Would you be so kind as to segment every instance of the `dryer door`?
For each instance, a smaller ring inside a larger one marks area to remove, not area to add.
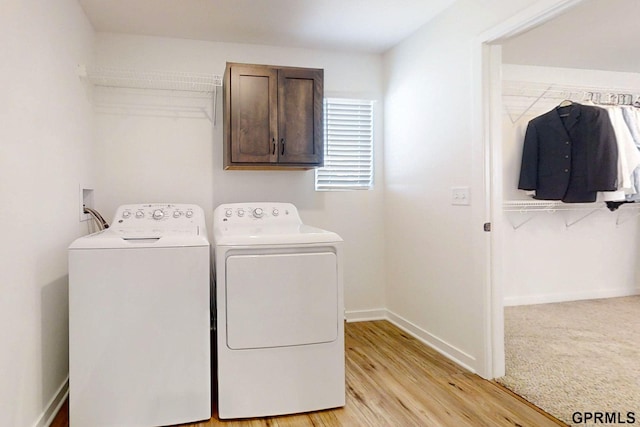
[[[339,315],[338,310],[338,275],[336,254],[332,252],[311,253],[266,254],[258,255],[232,255],[226,259],[226,284],[227,346],[232,349],[250,349],[301,345],[330,342],[337,340]]]

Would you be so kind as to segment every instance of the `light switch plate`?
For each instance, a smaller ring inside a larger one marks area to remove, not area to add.
[[[451,204],[454,205],[470,205],[470,191],[469,187],[453,187],[451,190],[451,197],[452,195]]]

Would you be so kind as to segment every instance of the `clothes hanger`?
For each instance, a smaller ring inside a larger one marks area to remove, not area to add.
[[[633,104],[633,95],[629,93],[623,93],[618,95],[618,100],[619,105],[624,105],[629,106]]]
[[[571,110],[566,108],[566,107],[570,107],[574,104],[573,101],[569,100],[570,99],[566,99],[562,101],[561,101],[557,108],[559,112],[559,116],[562,118],[567,117],[570,115]]]
[[[607,93],[606,96],[605,101],[601,102],[604,105],[618,105],[618,95],[613,93]]]
[[[594,97],[593,102],[598,105],[601,104],[602,93],[598,92],[594,94]]]

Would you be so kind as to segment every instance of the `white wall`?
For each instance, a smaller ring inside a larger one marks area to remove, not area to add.
[[[482,373],[486,362],[485,345],[487,341],[484,313],[486,302],[482,266],[478,259],[484,247],[472,236],[481,229],[483,218],[474,213],[474,207],[479,205],[483,184],[472,171],[483,166],[473,157],[472,132],[475,100],[472,83],[479,78],[473,65],[475,40],[479,35],[533,2],[529,0],[509,1],[490,1],[460,0],[415,34],[385,55],[385,198],[386,214],[387,306],[401,324],[408,325],[427,341],[472,369]],[[472,206],[451,206],[451,187],[470,186]]]
[[[366,316],[368,311],[384,308],[384,276],[382,134],[383,121],[381,59],[379,55],[339,53],[325,51],[109,34],[96,34],[95,65],[137,69],[212,73],[222,75],[227,61],[237,62],[321,68],[325,70],[325,95],[366,97],[378,101],[378,124],[375,136],[376,165],[375,188],[370,191],[348,192],[314,192],[314,171],[224,171],[222,167],[222,97],[220,92],[217,102],[217,124],[214,128],[205,115],[200,118],[173,117],[139,105],[155,103],[207,105],[201,101],[173,99],[164,94],[136,95],[119,90],[94,91],[97,153],[95,201],[97,207],[109,220],[119,204],[161,201],[195,203],[203,206],[210,225],[213,209],[220,203],[247,201],[287,201],[297,205],[305,222],[338,232],[345,239],[345,300],[352,317]],[[129,103],[125,108],[113,108],[115,101]]]
[[[68,372],[67,246],[78,236],[87,232],[87,223],[79,223],[78,185],[91,180],[92,155],[91,112],[84,88],[76,74],[76,64],[90,59],[93,32],[76,0],[46,2],[31,0],[4,0],[0,6],[0,28],[2,99],[0,110],[0,220],[3,235],[0,252],[0,425],[18,427],[44,425],[51,401],[65,382]]]
[[[592,204],[598,211],[581,220],[589,211],[565,212],[505,213],[503,224],[495,224],[502,229],[502,244],[496,256],[501,257],[503,268],[502,277],[505,305],[527,304],[630,295],[640,293],[637,277],[638,231],[637,210],[624,206],[614,213],[606,209],[603,201]],[[577,102],[581,102],[580,92],[561,94],[552,91],[542,98],[536,99],[545,91],[527,89],[525,97],[523,92],[526,82],[544,83],[541,88],[557,85],[570,87],[599,88],[606,93],[608,89],[626,89],[632,93],[640,93],[640,74],[587,70],[512,65],[506,64],[502,67],[503,80],[521,82],[519,91],[511,91],[504,98],[502,159],[503,199],[508,200],[528,199],[524,192],[517,189],[524,135],[528,121],[554,108],[563,98],[570,97]]]

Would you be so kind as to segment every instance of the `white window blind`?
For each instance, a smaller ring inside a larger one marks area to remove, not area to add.
[[[373,181],[373,101],[335,98],[325,98],[324,103],[325,144],[324,167],[316,169],[316,190],[345,190],[370,189]]]

